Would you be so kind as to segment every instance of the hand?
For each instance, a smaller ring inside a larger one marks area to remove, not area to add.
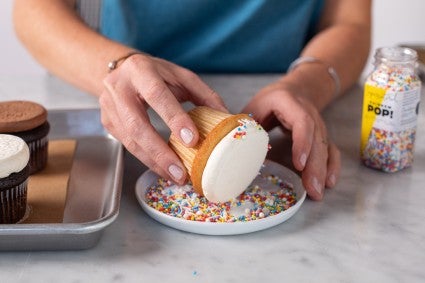
[[[301,177],[308,196],[315,200],[322,200],[325,186],[331,188],[335,185],[340,173],[341,164],[340,157],[340,153],[335,144],[329,139],[325,125],[317,109],[308,98],[297,93],[293,86],[286,84],[284,80],[280,80],[267,86],[258,92],[245,108],[242,112],[249,113],[253,113],[255,119],[267,129],[280,124],[285,128],[291,131],[293,140],[292,155],[293,164],[296,169],[302,171]]]
[[[146,109],[151,106],[159,115],[171,130],[172,134],[180,138],[183,143],[190,147],[196,145],[199,136],[196,126],[181,106],[180,102],[191,101],[197,105],[204,105],[221,110],[226,111],[224,104],[220,97],[211,89],[196,75],[190,71],[165,60],[138,53],[128,58],[115,70],[108,74],[104,80],[105,88],[99,98],[101,113],[101,120],[106,129],[124,145],[133,155],[158,174],[179,184],[183,184],[186,179],[187,174],[182,163],[178,157],[168,146],[151,124]]]

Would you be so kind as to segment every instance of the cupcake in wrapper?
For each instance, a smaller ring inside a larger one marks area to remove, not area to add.
[[[0,224],[11,224],[16,223],[24,217],[27,206],[27,185],[29,173],[29,163],[30,154],[28,146],[25,141],[18,137],[12,135],[0,134]]]
[[[204,106],[200,106],[193,109],[188,113],[196,125],[199,132],[199,142],[194,148],[187,148],[178,138],[171,135],[169,142],[171,148],[175,151],[182,161],[188,172],[193,186],[197,193],[206,197],[211,202],[226,202],[242,193],[258,174],[265,159],[269,146],[269,140],[267,132],[252,118],[245,114],[238,114],[234,115],[218,111]]]
[[[0,103],[0,134],[9,134],[18,136],[24,140],[27,143],[30,150],[30,160],[29,165],[31,175],[45,168],[47,164],[48,150],[48,135],[50,128],[50,126],[47,120],[47,112],[44,107],[36,103],[28,101],[8,101]]]

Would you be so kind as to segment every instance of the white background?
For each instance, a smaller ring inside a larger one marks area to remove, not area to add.
[[[408,42],[425,44],[425,0],[376,0],[373,4],[373,39],[372,52],[377,47],[395,45]],[[0,0],[0,75],[14,76],[17,75],[36,75],[45,72],[43,68],[30,56],[17,39],[14,33],[12,19],[12,14],[13,0]],[[366,69],[370,67],[370,62]]]

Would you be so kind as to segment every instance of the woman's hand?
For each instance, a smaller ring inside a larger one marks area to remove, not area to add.
[[[297,93],[294,87],[282,80],[279,81],[267,86],[258,92],[245,108],[242,112],[249,113],[253,113],[255,119],[267,129],[269,129],[279,124],[288,130],[292,132],[293,147],[292,148],[292,158],[295,169],[302,171],[302,180],[308,195],[315,200],[321,200],[324,193],[324,187],[334,187],[339,176],[341,166],[340,153],[335,144],[329,139],[325,125],[318,110],[308,98]]]
[[[120,141],[130,152],[147,166],[165,178],[171,179],[179,184],[183,184],[186,178],[186,174],[183,164],[177,156],[160,136],[151,124],[146,110],[150,106],[163,120],[171,130],[172,134],[180,138],[183,143],[190,147],[196,145],[198,138],[198,131],[193,122],[181,106],[180,102],[191,101],[197,105],[204,105],[224,111],[227,111],[221,98],[196,75],[190,71],[167,61],[144,54],[137,54],[128,58],[115,70],[108,74],[104,80],[105,88],[99,98],[102,123],[109,132]]]

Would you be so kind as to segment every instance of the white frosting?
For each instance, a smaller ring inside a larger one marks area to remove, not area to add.
[[[204,195],[209,201],[218,202],[223,202],[228,201],[242,193],[256,177],[265,159],[268,149],[269,138],[267,132],[260,127],[255,121],[247,120],[242,120],[243,126],[236,128],[229,133],[216,145],[209,158],[204,169],[202,177],[202,186]],[[237,136],[243,138],[235,138],[235,134]]]
[[[4,178],[9,176],[10,174],[19,172],[25,168],[28,163],[30,155],[29,149],[25,141],[20,138],[16,136],[4,134],[0,134],[0,178]]]

